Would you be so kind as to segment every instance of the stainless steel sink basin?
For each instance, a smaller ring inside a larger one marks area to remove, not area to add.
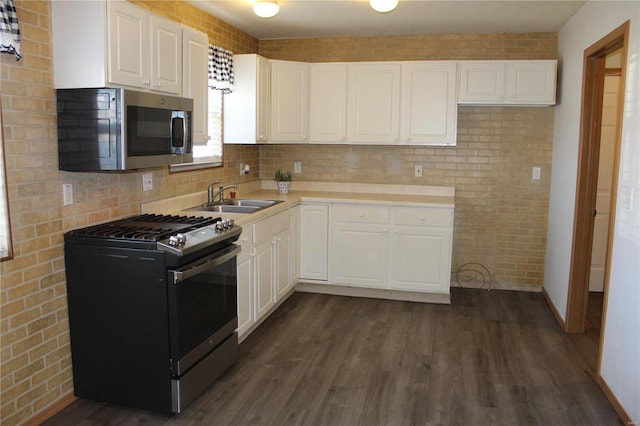
[[[282,202],[281,200],[269,200],[247,199],[234,199],[221,202],[217,202],[209,204],[205,204],[185,209],[185,211],[203,211],[210,212],[229,213],[250,214]]]

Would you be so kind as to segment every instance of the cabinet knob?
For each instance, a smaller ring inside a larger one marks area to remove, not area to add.
[[[363,216],[364,218],[364,214],[361,212],[359,212],[358,215],[358,217],[362,218]]]
[[[156,82],[154,86],[157,88],[160,88],[161,86],[162,85],[158,82]]]
[[[421,216],[420,215],[419,220],[424,221],[426,219],[425,216]]]
[[[149,80],[143,80],[142,83],[144,86],[149,86],[150,83]]]

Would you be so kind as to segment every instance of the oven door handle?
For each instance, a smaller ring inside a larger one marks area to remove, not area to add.
[[[185,270],[178,270],[170,271],[173,276],[173,284],[177,284],[194,276],[200,274],[209,269],[214,268],[223,264],[239,254],[241,248],[235,244],[229,247],[217,252],[206,260],[205,261]]]

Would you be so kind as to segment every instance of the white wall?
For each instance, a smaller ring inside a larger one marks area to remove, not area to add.
[[[583,58],[584,50],[602,38],[627,20],[631,21],[624,100],[621,156],[610,281],[606,323],[603,330],[602,377],[624,409],[636,423],[640,422],[640,126],[640,1],[588,1],[559,31],[559,68],[560,72],[559,101],[555,111],[554,141],[544,288],[560,315],[565,319],[567,298],[576,184]]]

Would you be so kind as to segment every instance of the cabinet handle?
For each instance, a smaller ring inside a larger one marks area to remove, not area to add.
[[[162,85],[158,82],[156,82],[155,85],[156,88],[160,88],[161,86]]]
[[[149,80],[143,80],[142,83],[145,86],[149,86],[150,84]]]

